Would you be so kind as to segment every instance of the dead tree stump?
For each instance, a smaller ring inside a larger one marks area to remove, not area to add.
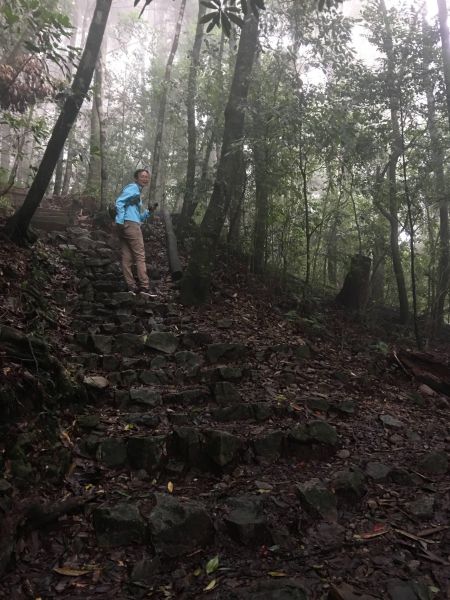
[[[343,286],[341,290],[336,297],[336,302],[345,308],[350,310],[361,311],[365,309],[369,296],[369,289],[371,262],[370,258],[359,254],[352,256],[350,270],[346,276]]]

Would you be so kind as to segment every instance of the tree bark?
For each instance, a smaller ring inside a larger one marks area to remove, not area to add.
[[[6,228],[6,234],[13,241],[17,243],[26,242],[29,224],[34,213],[41,201],[51,179],[57,161],[68,135],[80,109],[89,88],[92,78],[111,6],[112,0],[97,0],[86,44],[68,96],[65,101],[62,110],[53,130],[42,160],[30,189],[23,204],[8,222]]]
[[[429,117],[429,125],[433,165],[435,174],[436,196],[439,202],[440,223],[439,228],[439,251],[438,272],[435,303],[433,309],[433,328],[435,333],[441,328],[443,321],[445,302],[450,282],[450,263],[449,205],[448,189],[446,189],[443,168],[443,159],[442,144],[434,143],[431,137],[433,131],[436,138],[436,126],[434,116],[434,97],[431,91],[430,97],[426,94],[432,104],[432,113],[430,113],[430,103],[428,103]],[[447,7],[446,0],[438,0],[439,20],[442,49],[443,68],[446,93],[447,115],[450,123],[450,47],[449,30],[447,20]]]
[[[399,84],[395,72],[395,57],[393,51],[392,33],[384,0],[378,0],[384,24],[384,29],[382,33],[384,49],[387,57],[387,75],[391,128],[391,158],[388,169],[389,216],[390,232],[390,248],[393,267],[398,292],[400,315],[400,321],[405,324],[409,318],[409,305],[407,291],[398,239],[398,205],[396,175],[396,168],[402,145],[399,122],[399,100],[397,96],[397,88]]]
[[[195,194],[192,203],[187,209],[184,224],[185,228],[190,223],[194,216],[198,204],[204,199],[206,199],[210,185],[209,184],[210,164],[214,146],[219,136],[219,125],[222,108],[216,110],[216,114],[209,117],[205,129],[205,135],[207,139],[201,170],[200,180],[195,190]],[[222,32],[217,60],[217,85],[219,92],[218,96],[223,97],[223,78],[222,67],[224,47],[224,34],[222,28]]]
[[[253,151],[255,175],[255,212],[254,231],[253,254],[253,271],[259,274],[263,273],[266,263],[266,252],[267,234],[269,211],[269,192],[268,169],[267,128],[267,122],[265,125],[261,118],[261,112],[262,108],[258,100],[255,107],[255,132],[257,137],[260,133],[259,139],[255,139],[253,146]]]
[[[61,195],[62,185],[63,174],[64,158],[64,149],[63,149],[58,159],[56,166],[55,173],[55,177],[53,189],[53,196],[57,196]]]
[[[162,86],[162,92],[157,119],[155,140],[152,161],[152,174],[149,189],[149,204],[151,205],[155,203],[156,194],[158,185],[158,178],[160,167],[165,114],[172,68],[174,59],[178,46],[182,23],[186,4],[186,0],[181,0],[177,23],[171,50],[166,66],[164,80]]]
[[[8,176],[10,167],[10,134],[9,127],[4,123],[0,124],[1,144],[1,151],[0,166],[3,172],[3,176],[6,178]]]
[[[258,37],[258,18],[247,13],[241,32],[234,73],[227,105],[225,111],[225,119],[222,146],[213,190],[210,201],[193,246],[191,257],[181,287],[181,301],[186,304],[200,304],[208,299],[211,273],[214,262],[216,249],[231,200],[239,167],[244,129],[245,107]]]
[[[205,13],[206,7],[199,1],[198,17],[189,73],[187,96],[187,131],[188,151],[186,180],[186,184],[180,221],[180,230],[185,229],[189,222],[195,195],[195,185],[197,142],[197,134],[195,120],[197,88],[197,75],[200,56],[200,52],[203,38],[203,26],[201,19]]]
[[[100,49],[95,68],[90,126],[90,145],[89,162],[87,179],[84,194],[92,196],[96,196],[101,193],[102,181],[102,168],[104,161],[102,154],[104,150],[104,130],[102,136],[102,126],[104,128],[104,122],[102,97],[103,93],[103,78],[102,49]]]

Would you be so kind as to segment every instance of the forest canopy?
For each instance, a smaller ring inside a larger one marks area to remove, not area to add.
[[[178,0],[172,2],[123,0],[112,7],[91,87],[57,162],[47,193],[67,198],[86,195],[98,198],[98,210],[105,209],[137,167],[152,165],[151,198],[180,214],[182,237],[191,222],[201,224],[202,238],[214,219],[223,241],[246,256],[256,273],[278,273],[284,282],[297,277],[304,289],[335,293],[341,288],[353,255],[370,257],[370,301],[395,306],[406,323],[411,314],[428,316],[436,327],[448,319],[449,245],[448,236],[448,175],[450,84],[447,8],[443,0],[434,5],[389,3],[385,0],[335,2],[287,2],[282,0],[237,2]],[[95,4],[93,0],[74,3],[66,0],[4,2],[0,10],[1,161],[2,179],[24,187],[30,186],[47,138],[66,95],[85,42]],[[252,34],[245,24],[253,19],[258,25],[253,49],[243,47]],[[238,75],[244,63],[247,75],[240,80]],[[222,193],[219,210],[213,193]]]

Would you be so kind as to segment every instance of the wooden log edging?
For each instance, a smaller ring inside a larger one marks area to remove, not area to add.
[[[170,214],[165,208],[162,212],[165,225],[167,249],[170,272],[173,280],[176,281],[182,278],[183,274],[181,263],[179,259],[178,253],[176,236],[174,231]]]

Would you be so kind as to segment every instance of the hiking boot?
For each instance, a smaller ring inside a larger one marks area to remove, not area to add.
[[[131,296],[136,296],[137,294],[137,290],[135,289],[131,289],[127,290],[127,293]]]

